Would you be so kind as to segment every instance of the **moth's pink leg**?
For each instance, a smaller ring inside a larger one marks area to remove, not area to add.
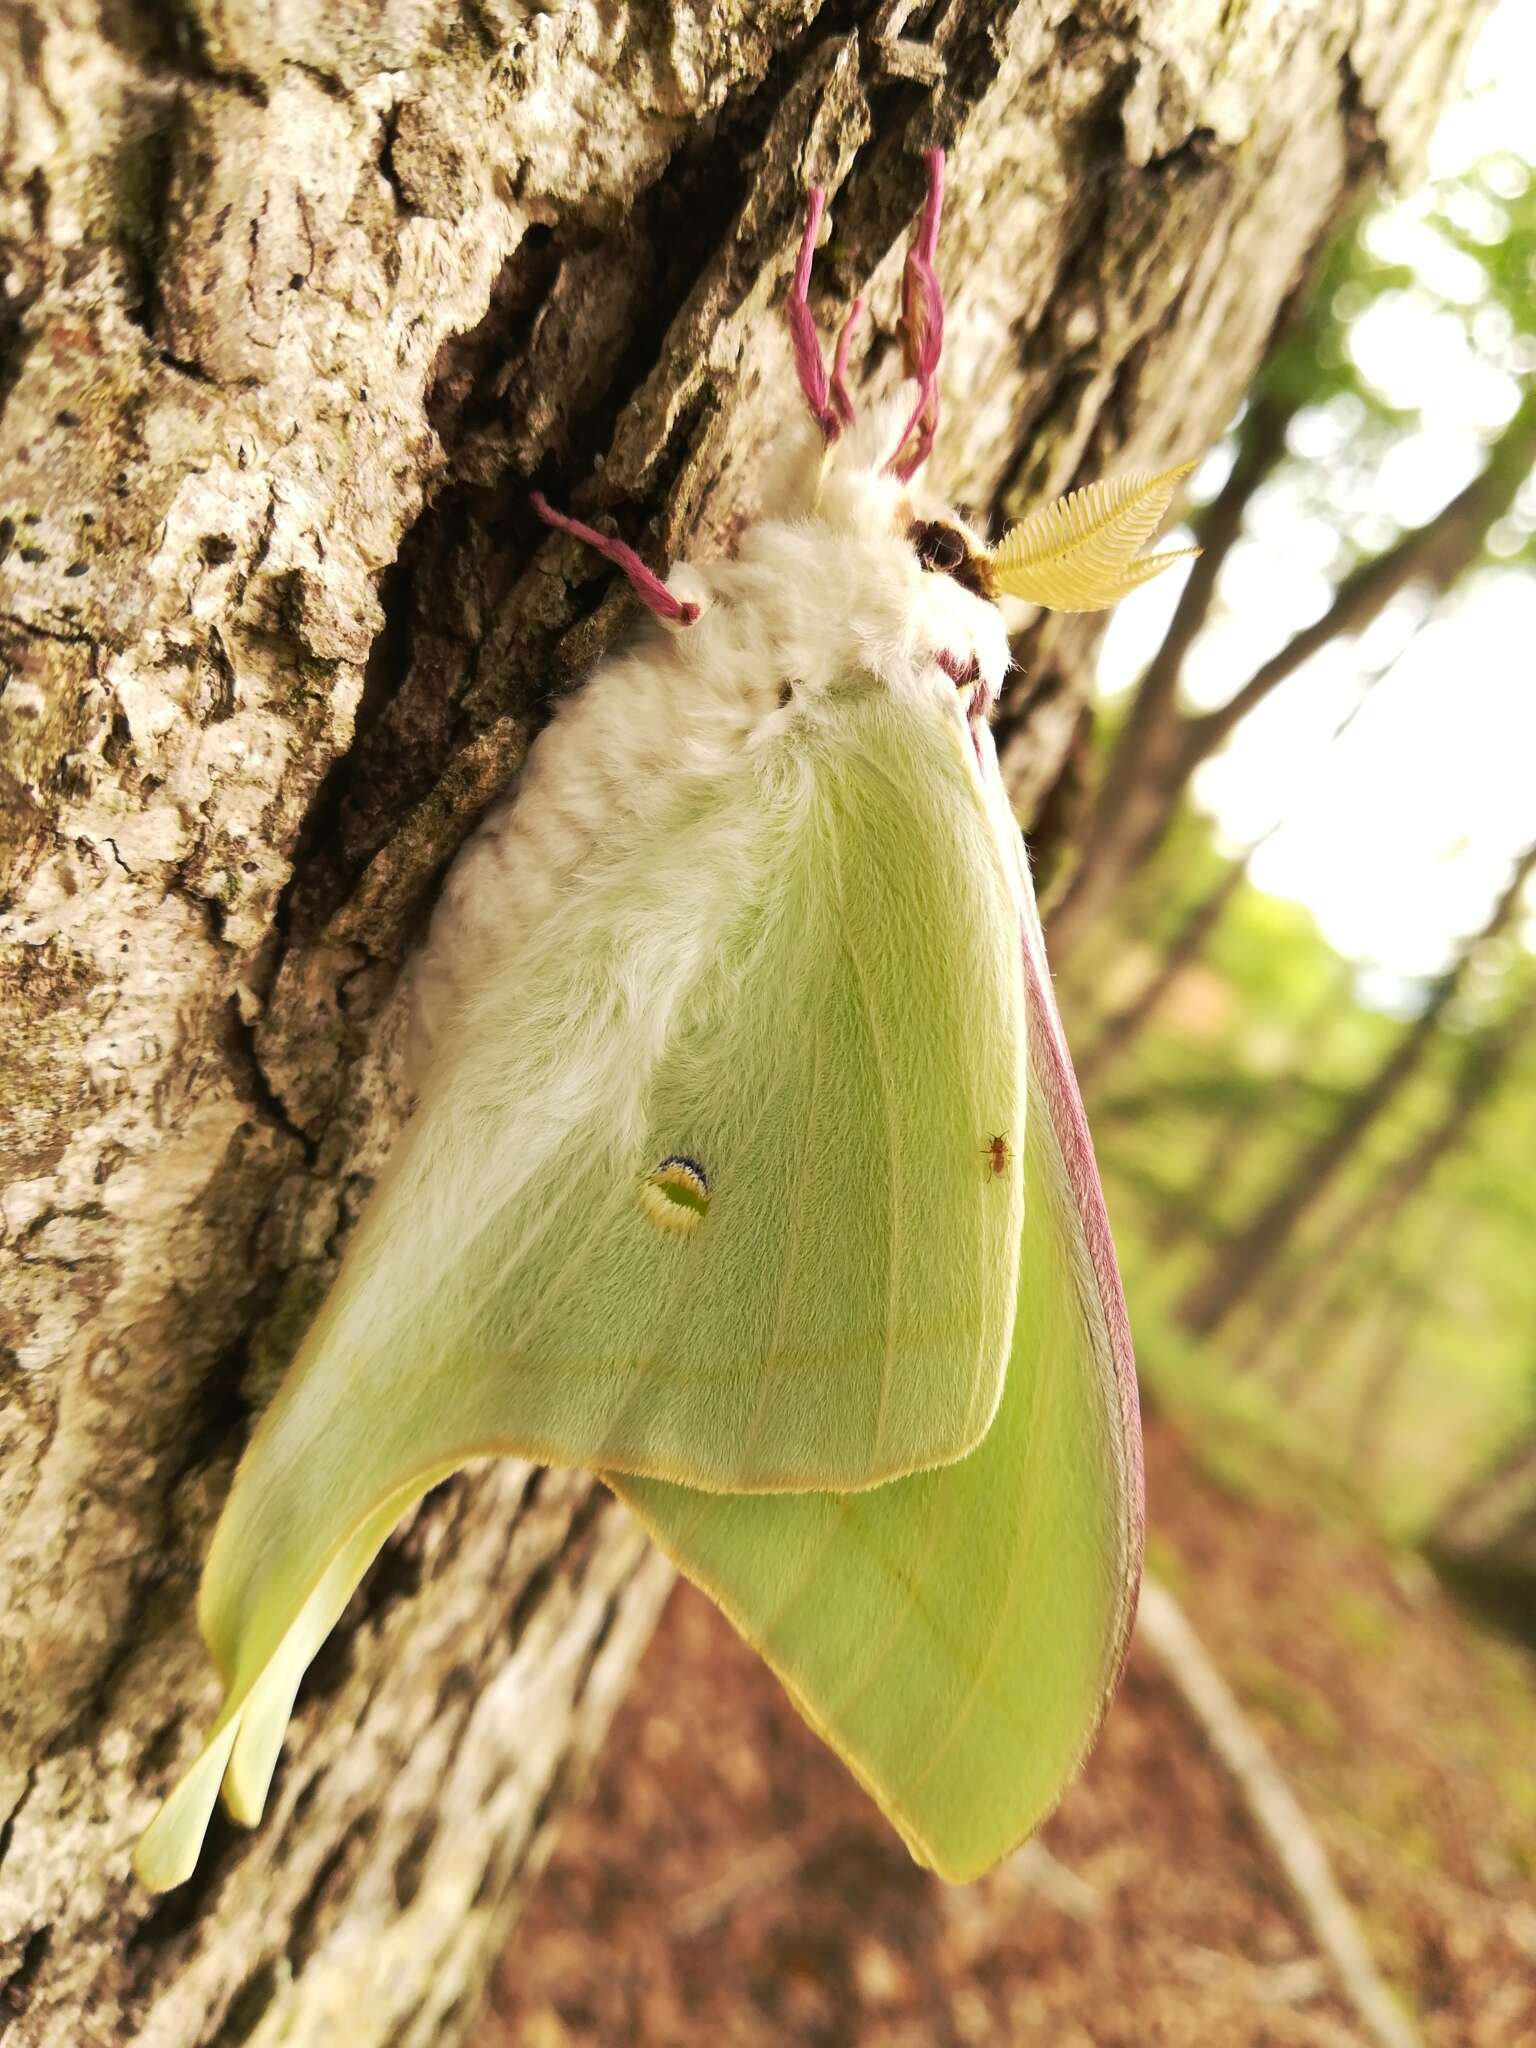
[[[691,625],[699,616],[699,604],[678,599],[629,545],[566,515],[556,512],[539,492],[530,493],[530,501],[539,517],[546,523],[585,543],[616,564],[624,573],[645,605],[657,616],[668,623],[683,626]]]

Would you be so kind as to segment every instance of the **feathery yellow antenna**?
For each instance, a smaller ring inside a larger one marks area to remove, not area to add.
[[[1000,541],[990,556],[999,590],[1059,611],[1084,612],[1106,608],[1173,563],[1201,552],[1195,547],[1143,557],[1138,552],[1165,517],[1177,485],[1196,465],[1187,463],[1158,474],[1142,470],[1091,484],[1034,509]]]

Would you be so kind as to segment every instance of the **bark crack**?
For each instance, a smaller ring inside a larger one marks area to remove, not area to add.
[[[25,2013],[30,2004],[37,1980],[48,1959],[53,1939],[53,1926],[45,1923],[33,1930],[24,1943],[19,1963],[0,1985],[0,2012],[8,2012],[18,2018]]]
[[[1355,65],[1352,44],[1346,43],[1338,59],[1339,104],[1343,136],[1350,172],[1349,185],[1372,184],[1386,175],[1390,164],[1390,154],[1386,140],[1381,131],[1377,111],[1366,97],[1364,83]]]
[[[156,66],[190,85],[224,87],[263,109],[270,103],[265,81],[249,68],[237,65],[221,67],[213,59],[206,22],[195,0],[128,0],[129,8],[141,23]]]
[[[243,1013],[239,996],[231,994],[226,1005],[229,1041],[236,1058],[248,1101],[258,1114],[295,1144],[306,1165],[314,1167],[319,1151],[318,1141],[292,1115],[266,1069],[259,1046],[256,1029]]]

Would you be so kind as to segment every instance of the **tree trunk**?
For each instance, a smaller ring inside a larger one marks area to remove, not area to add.
[[[1531,1431],[1451,1501],[1424,1547],[1431,1561],[1453,1587],[1478,1609],[1536,1649],[1536,1431]]]
[[[1251,859],[1262,840],[1228,863],[1216,883],[1191,907],[1171,935],[1143,986],[1118,1010],[1108,1016],[1076,1062],[1079,1084],[1088,1093],[1101,1081],[1105,1072],[1124,1054],[1186,971],[1198,960],[1234,898],[1247,881]]]
[[[128,1877],[129,1847],[206,1726],[214,1690],[190,1611],[198,1563],[249,1423],[318,1299],[401,1115],[396,978],[442,867],[625,610],[593,572],[573,594],[525,503],[528,485],[672,546],[719,547],[752,501],[755,465],[793,402],[775,315],[809,181],[830,186],[836,233],[819,271],[829,318],[867,282],[886,332],[928,142],[953,151],[942,263],[950,292],[941,484],[982,508],[1107,467],[1198,453],[1233,412],[1291,282],[1381,158],[1411,165],[1485,0],[1333,0],[1312,9],[1211,10],[1178,0],[1070,8],[1056,0],[957,0],[905,43],[905,6],[567,4],[535,13],[501,0],[269,8],[248,0],[9,0],[0,47],[0,360],[3,592],[6,1079],[0,1551],[7,1576],[0,1695],[0,2000],[16,2044],[453,2043],[548,1832],[623,1685],[667,1583],[623,1516],[585,1477],[498,1466],[441,1488],[388,1549],[310,1674],[263,1828],[217,1831],[192,1884],[154,1903]],[[1036,637],[1059,701],[1082,702],[1090,640]],[[1041,714],[1022,733],[1025,779],[1049,787],[1060,726]]]
[[[1511,1064],[1527,1042],[1536,1012],[1536,989],[1520,996],[1505,1016],[1477,1033],[1461,1051],[1454,1088],[1443,1111],[1396,1160],[1392,1161],[1352,1205],[1328,1222],[1325,1238],[1312,1245],[1295,1271],[1288,1266],[1265,1291],[1267,1318],[1262,1339],[1243,1360],[1244,1370],[1262,1370],[1267,1357],[1318,1307],[1363,1241],[1378,1240],[1428,1184],[1442,1160],[1466,1141],[1472,1124],[1497,1090]]]
[[[1384,1445],[1401,1382],[1411,1356],[1409,1346],[1424,1304],[1420,1288],[1405,1286],[1381,1305],[1349,1427],[1348,1471],[1351,1485],[1360,1494],[1366,1494],[1382,1463]]]
[[[1535,842],[1522,855],[1483,928],[1464,945],[1452,969],[1436,981],[1426,1005],[1369,1081],[1352,1097],[1334,1124],[1300,1160],[1287,1178],[1233,1241],[1218,1250],[1205,1276],[1186,1294],[1180,1310],[1181,1321],[1194,1334],[1204,1336],[1219,1328],[1249,1295],[1330,1187],[1355,1148],[1418,1073],[1441,1028],[1442,1021],[1464,986],[1471,966],[1484,944],[1509,928],[1519,911],[1525,883],[1536,866]]]
[[[1185,971],[1197,960],[1248,877],[1253,860],[1282,827],[1284,814],[1231,861],[1207,894],[1192,906],[1172,935],[1147,982],[1121,1010],[1110,1016],[1077,1062],[1078,1079],[1085,1090],[1102,1078],[1103,1072],[1125,1053]],[[1401,656],[1367,677],[1353,704],[1333,732],[1332,742],[1336,743],[1356,720],[1375,687]]]
[[[1142,676],[1091,807],[1073,875],[1047,913],[1049,940],[1058,965],[1069,953],[1078,934],[1104,910],[1126,877],[1111,870],[1102,848],[1115,837],[1125,806],[1143,781],[1147,763],[1164,750],[1163,741],[1180,726],[1177,695],[1185,659],[1210,618],[1222,568],[1241,535],[1250,500],[1284,455],[1289,424],[1299,407],[1295,400],[1256,399],[1242,422],[1234,464],[1222,488],[1194,524],[1202,551],[1192,564],[1167,631]]]

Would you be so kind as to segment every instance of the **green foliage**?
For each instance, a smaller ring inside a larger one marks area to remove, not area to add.
[[[1124,1265],[1144,1382],[1152,1399],[1184,1420],[1212,1472],[1238,1489],[1272,1493],[1300,1468],[1322,1468],[1359,1493],[1392,1534],[1412,1538],[1497,1445],[1536,1416],[1536,1183],[1529,1136],[1536,1127],[1536,1033],[1408,1210],[1381,1237],[1366,1235],[1312,1316],[1290,1325],[1256,1370],[1245,1369],[1269,1327],[1293,1307],[1336,1222],[1447,1108],[1464,1066],[1479,1059],[1483,1034],[1536,978],[1536,960],[1508,949],[1474,1009],[1442,1029],[1425,1068],[1359,1149],[1320,1215],[1288,1251],[1254,1306],[1208,1347],[1179,1331],[1172,1306],[1217,1248],[1291,1172],[1301,1151],[1327,1129],[1401,1036],[1405,1021],[1365,1005],[1353,991],[1353,976],[1301,909],[1248,886],[1237,894],[1203,959],[1176,985],[1090,1108]],[[1220,861],[1204,822],[1193,812],[1091,950],[1095,959],[1119,958],[1121,982],[1151,970],[1159,941],[1210,883]],[[1362,1426],[1360,1408],[1386,1314],[1404,1308],[1401,1369],[1392,1375],[1382,1413]],[[1080,971],[1065,989],[1069,1028],[1083,1045],[1122,992],[1110,986],[1090,1009]],[[1374,1446],[1362,1463],[1361,1434]]]
[[[1407,264],[1387,261],[1372,251],[1367,234],[1373,215],[1367,211],[1356,216],[1331,246],[1299,313],[1268,357],[1253,387],[1254,399],[1268,399],[1291,411],[1307,406],[1324,406],[1346,397],[1387,427],[1409,424],[1415,415],[1390,405],[1357,368],[1348,346],[1350,324],[1384,291],[1411,289],[1415,275]]]
[[[1412,1538],[1502,1443],[1536,1423],[1536,1178],[1531,1169],[1536,1080],[1536,963],[1515,936],[1486,948],[1420,1064],[1219,1338],[1201,1347],[1179,1329],[1174,1306],[1384,1065],[1411,1020],[1363,1001],[1353,966],[1333,953],[1306,912],[1245,886],[1124,1055],[1107,1064],[1091,1108],[1128,1279],[1144,1379],[1154,1399],[1182,1414],[1207,1462],[1233,1485],[1273,1489],[1298,1462],[1336,1474],[1393,1533]],[[1536,181],[1528,164],[1497,154],[1390,207],[1360,214],[1336,240],[1297,317],[1261,372],[1234,432],[1233,455],[1259,487],[1243,506],[1254,529],[1319,524],[1336,538],[1309,553],[1334,583],[1396,540],[1407,520],[1382,480],[1419,437],[1446,438],[1445,375],[1465,376],[1479,403],[1449,408],[1468,455],[1503,479],[1509,509],[1450,548],[1449,570],[1536,562],[1536,488],[1526,476],[1536,445]],[[1187,802],[1155,857],[1073,954],[1063,992],[1069,1027],[1081,1047],[1148,982],[1174,933],[1219,884],[1227,860],[1205,818]],[[1331,1259],[1334,1236],[1464,1102],[1465,1125],[1413,1193]],[[1491,1100],[1478,1079],[1509,1016],[1523,1019]],[[1392,318],[1423,342],[1416,373],[1381,345]],[[1481,416],[1484,455],[1473,444],[1468,418]],[[1123,706],[1100,734],[1108,756]]]
[[[1420,402],[1404,403],[1371,374],[1360,342],[1383,313],[1396,310],[1443,329],[1441,355],[1460,357],[1467,380],[1493,373],[1507,381],[1512,409],[1536,366],[1536,184],[1527,165],[1503,152],[1479,163],[1466,175],[1432,184],[1397,207],[1358,214],[1331,247],[1310,292],[1255,381],[1248,410],[1234,432],[1239,446],[1269,409],[1288,419],[1288,452],[1272,479],[1295,496],[1300,511],[1330,527],[1337,537],[1335,579],[1391,544],[1401,530],[1395,507],[1383,506],[1378,479],[1388,458],[1424,429],[1442,389],[1429,379]],[[1490,531],[1483,559],[1496,567],[1536,561],[1536,502],[1530,489]],[[1516,420],[1516,433],[1488,428],[1485,440],[1509,439],[1516,469],[1530,469],[1530,441]]]

